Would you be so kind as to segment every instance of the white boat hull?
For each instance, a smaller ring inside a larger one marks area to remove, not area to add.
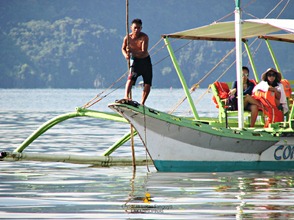
[[[114,104],[109,107],[120,113],[125,118],[134,126],[146,147],[158,171],[171,172],[199,172],[249,170],[290,170],[294,168],[293,152],[294,150],[294,137],[292,133],[288,137],[274,138],[269,137],[267,141],[266,138],[250,138],[246,137],[252,132],[241,132],[227,137],[224,133],[224,129],[210,127],[204,124],[193,122],[191,126],[183,125],[177,123],[181,118],[150,110],[146,107],[143,111],[148,111],[148,114],[127,106],[118,104]],[[197,127],[206,127],[207,128],[198,130]],[[209,129],[217,131],[212,134]],[[172,121],[165,117],[172,117]],[[157,117],[160,113],[161,120]],[[150,113],[154,112],[154,118]]]

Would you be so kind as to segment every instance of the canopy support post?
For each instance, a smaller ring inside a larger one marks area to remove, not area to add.
[[[199,120],[200,119],[196,109],[193,101],[189,90],[185,79],[177,61],[176,56],[175,58],[174,52],[170,44],[168,37],[164,37],[164,39],[165,45],[166,45],[171,58],[174,66],[179,78],[186,95],[187,98],[191,109],[194,116],[195,120]]]
[[[242,42],[241,15],[240,4],[240,0],[236,0],[235,17],[235,33],[236,43],[235,41],[236,47],[236,65],[237,81],[237,85],[238,91],[237,89],[238,104],[238,127],[240,130],[243,129],[244,125],[244,116],[243,118],[244,113],[243,102],[243,98],[239,98],[244,96],[243,95],[243,91],[242,74]]]
[[[275,55],[271,46],[271,44],[270,44],[268,39],[265,39],[266,44],[272,58],[274,64],[278,72],[280,72],[282,74],[277,60]]]
[[[249,60],[253,71],[254,77],[256,82],[259,82],[259,79],[255,64],[248,44],[248,41],[245,41],[244,44]]]

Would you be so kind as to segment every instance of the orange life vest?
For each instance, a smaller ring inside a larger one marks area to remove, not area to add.
[[[278,109],[276,105],[274,92],[268,91],[266,92],[259,90],[255,92],[254,91],[253,97],[261,102],[261,103],[263,107],[263,112],[267,117],[267,119],[264,127],[268,127],[270,123],[278,122],[282,122],[283,120],[283,112]]]
[[[225,99],[229,97],[228,93],[229,93],[230,90],[228,84],[224,82],[215,82],[214,85],[215,85],[218,92],[218,97],[219,95],[220,99]],[[212,99],[214,103],[215,103],[217,108],[219,108],[218,104],[217,103],[216,99],[213,95]]]
[[[286,97],[290,98],[291,96],[292,91],[290,82],[286,79],[283,79],[279,82],[281,82],[284,88],[285,93]]]
[[[257,82],[253,79],[249,79],[249,81],[253,83],[255,85],[257,85]]]

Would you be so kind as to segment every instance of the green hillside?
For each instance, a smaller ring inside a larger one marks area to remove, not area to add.
[[[110,85],[126,72],[127,64],[121,53],[122,40],[126,32],[125,1],[118,0],[0,0],[1,23],[0,30],[0,55],[0,88],[104,88]],[[234,20],[234,1],[204,0],[130,0],[130,19],[138,17],[143,20],[143,31],[149,35],[150,41],[149,50],[160,40],[161,34],[174,32],[212,23],[231,13],[227,20]],[[193,42],[177,52],[180,64],[190,86],[199,81],[228,51],[234,47],[233,43]],[[164,59],[167,54],[165,49],[159,50],[163,43],[155,50],[151,51],[154,68],[154,87],[180,87],[169,59]],[[243,1],[243,18],[252,18],[251,14],[259,18],[265,17],[281,0],[261,1]],[[272,44],[277,53],[283,73],[286,78],[293,79],[293,45],[288,45],[277,42]],[[256,43],[251,49],[260,48],[255,55],[258,70],[261,74],[268,67],[273,65],[264,44]],[[290,1],[285,9],[286,1],[280,4],[268,17],[293,18],[294,1]],[[205,87],[223,71],[233,61],[234,55],[217,69],[216,75],[208,77],[201,86]],[[235,77],[234,68],[231,68],[223,80],[233,81]],[[124,85],[125,78],[115,86],[119,87]],[[180,47],[186,42],[177,42],[176,48]],[[245,66],[248,63],[245,56]]]

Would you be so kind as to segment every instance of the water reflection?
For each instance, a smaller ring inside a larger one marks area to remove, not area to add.
[[[274,218],[290,218],[294,217],[292,196],[288,194],[293,191],[293,178],[288,176],[281,176],[274,173],[257,173],[252,177],[248,177],[249,173],[243,173],[238,176],[227,173],[210,174],[182,173],[151,173],[145,176],[146,182],[142,188],[145,189],[140,191],[142,196],[147,191],[151,196],[152,202],[145,204],[141,197],[134,197],[140,199],[127,203],[134,205],[128,208],[133,208],[133,212],[153,212],[151,210],[167,214],[172,213],[176,213],[179,218],[186,218],[192,215],[201,218],[210,218],[214,219],[221,218],[253,219]]]
[[[56,163],[42,163],[22,162],[9,163],[1,161],[0,206],[1,217],[7,218],[13,214],[14,217],[27,218],[45,218],[42,213],[48,213],[47,218],[79,218],[80,214],[85,214],[84,218],[113,218],[118,219],[147,217],[154,218],[203,219],[207,218],[216,219],[255,219],[294,218],[293,178],[290,173],[279,174],[275,173],[239,173],[157,173],[152,166],[149,173],[146,167],[137,167],[137,172],[133,172],[131,167],[98,168],[79,165]]]
[[[248,178],[248,177],[238,177],[239,184],[238,184],[240,193],[237,197],[240,201],[240,205],[236,207],[240,212],[242,217],[251,217],[256,219],[260,218],[261,219],[265,218],[276,219],[276,218],[283,219],[288,219],[293,216],[294,207],[292,202],[288,203],[292,196],[289,197],[289,193],[293,191],[293,176],[281,176],[281,174],[277,174],[275,175],[271,175],[255,177]],[[254,211],[253,215],[246,214],[246,210]],[[281,210],[285,210],[287,212],[281,212]],[[288,210],[291,213],[287,213]]]

